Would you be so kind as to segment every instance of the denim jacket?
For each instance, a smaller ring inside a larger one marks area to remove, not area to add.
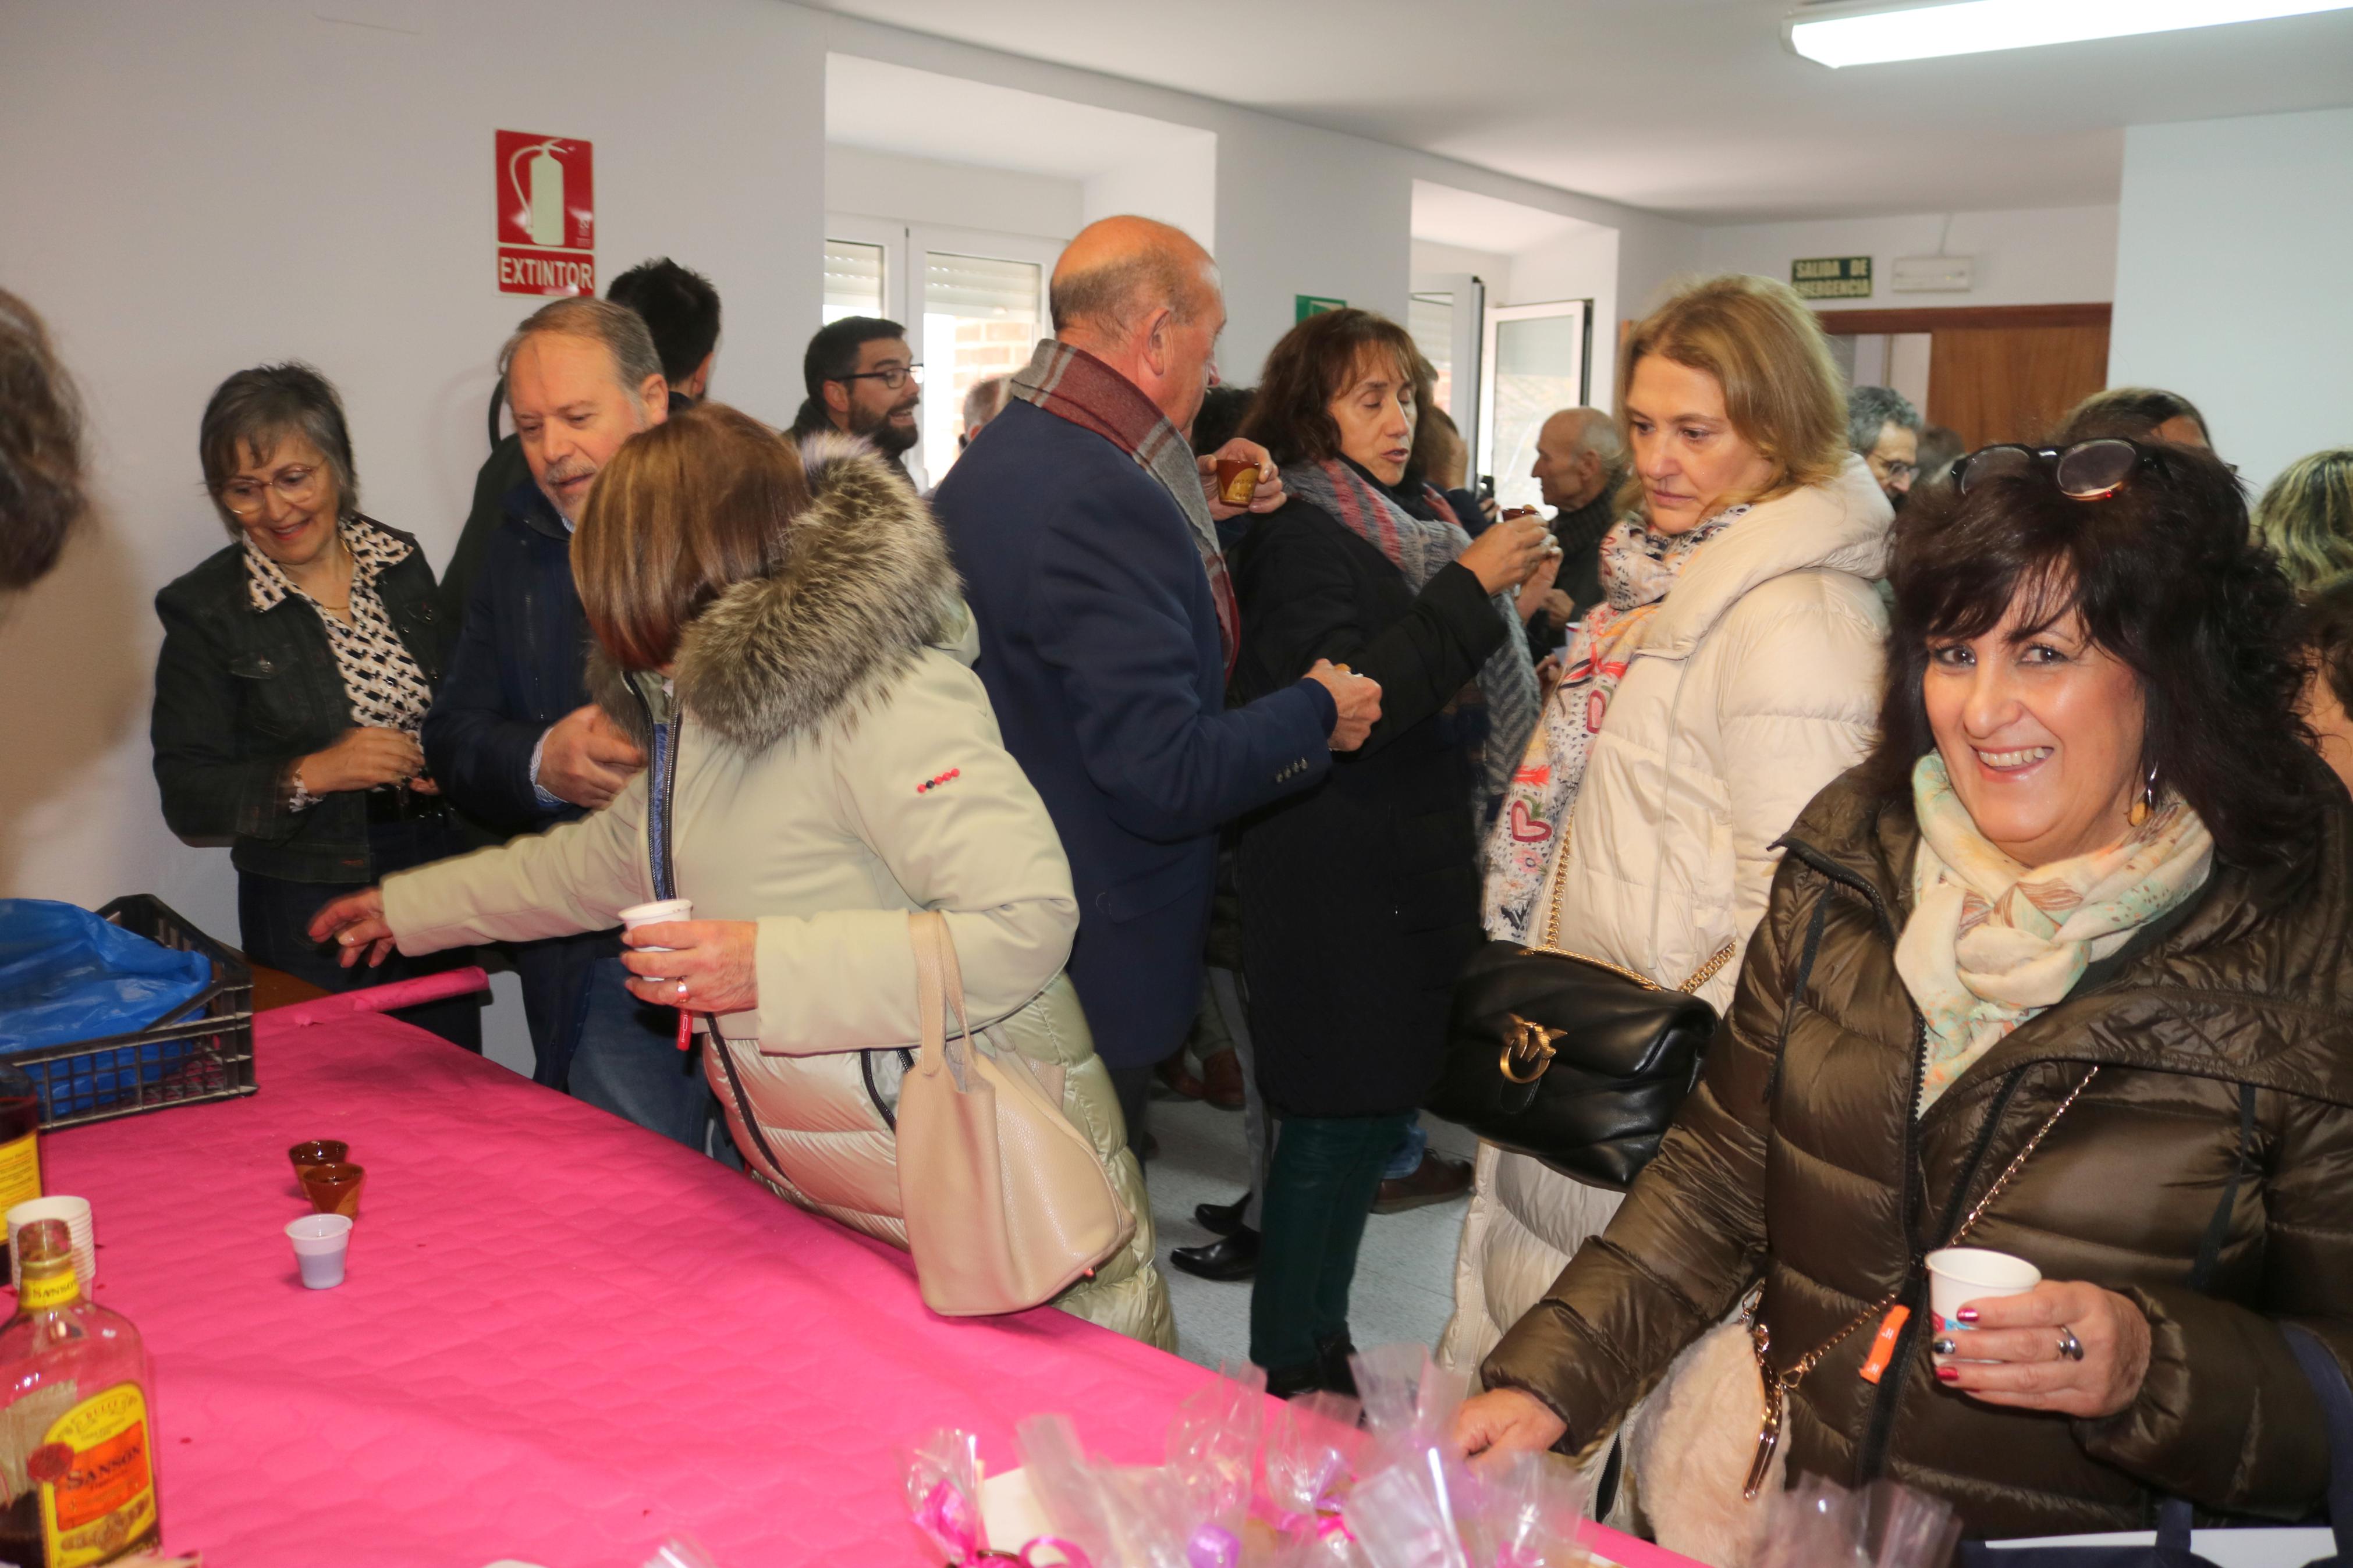
[[[353,725],[351,704],[318,610],[296,595],[263,612],[250,604],[244,545],[234,542],[162,590],[154,602],[166,634],[157,665],[151,735],[166,823],[185,839],[232,839],[232,861],[240,870],[305,883],[358,883],[373,880],[364,792],[330,794],[299,813],[289,808],[291,767],[302,757],[324,748]],[[370,523],[412,547],[375,584],[396,632],[429,683],[438,688],[452,629],[437,606],[434,576],[413,536]]]

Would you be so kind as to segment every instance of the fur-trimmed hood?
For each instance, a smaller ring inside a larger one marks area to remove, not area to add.
[[[812,506],[788,526],[786,563],[773,575],[735,584],[684,629],[671,676],[676,700],[727,744],[754,753],[863,705],[887,688],[927,645],[955,650],[969,638],[969,619],[942,530],[902,474],[861,439],[821,432],[797,443],[813,496]],[[644,743],[647,714],[608,655],[594,649],[588,673],[591,692],[607,714]]]

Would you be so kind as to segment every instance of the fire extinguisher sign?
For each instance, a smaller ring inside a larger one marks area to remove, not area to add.
[[[589,142],[502,130],[495,132],[497,275],[500,291],[533,295],[595,295],[593,152]]]

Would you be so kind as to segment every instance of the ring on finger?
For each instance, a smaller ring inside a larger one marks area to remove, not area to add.
[[[2072,1329],[2063,1324],[2058,1329],[2057,1353],[2060,1358],[2079,1363],[2084,1359],[2084,1348]]]

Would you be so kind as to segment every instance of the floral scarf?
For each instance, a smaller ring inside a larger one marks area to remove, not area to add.
[[[1599,548],[1599,575],[1606,601],[1590,613],[1568,646],[1565,670],[1509,783],[1502,810],[1488,835],[1483,921],[1491,938],[1526,942],[1535,928],[1548,871],[1581,787],[1594,738],[1600,733],[1609,705],[1661,604],[1703,547],[1751,510],[1744,503],[1728,509],[1685,534],[1656,534],[1639,517],[1621,520],[1606,534]]]
[[[1923,1113],[1957,1079],[2017,1026],[2065,998],[2090,963],[2119,952],[2137,929],[2182,904],[2205,883],[2212,864],[2213,838],[2193,808],[2171,795],[2143,823],[2107,848],[2029,869],[1984,838],[1951,786],[1943,756],[1932,750],[1916,763],[1912,781],[1921,838],[1914,867],[1914,909],[1896,944],[1896,968],[1926,1023],[1927,1058],[1919,1109]]]
[[[1345,462],[1338,459],[1288,465],[1281,470],[1285,491],[1326,512],[1381,552],[1416,593],[1469,546],[1470,539],[1442,499],[1432,492],[1436,518],[1416,518]],[[1522,623],[1509,593],[1491,596],[1507,631],[1502,645],[1479,669],[1477,686],[1485,709],[1485,740],[1479,749],[1478,796],[1472,801],[1476,822],[1483,825],[1509,782],[1511,759],[1517,757],[1536,723],[1539,694]]]

